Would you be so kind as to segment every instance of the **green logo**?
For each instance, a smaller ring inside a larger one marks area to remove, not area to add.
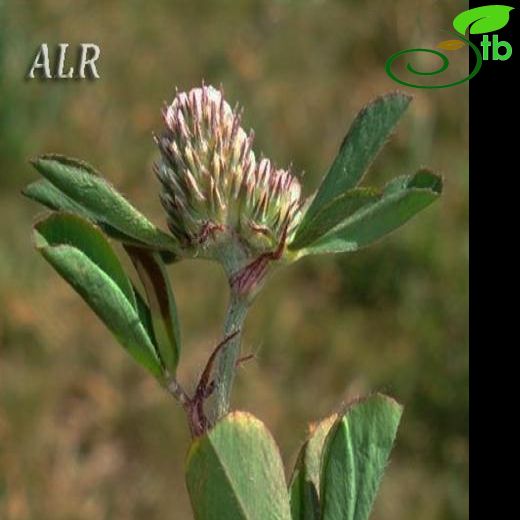
[[[457,32],[453,34],[456,39],[446,40],[439,43],[436,48],[446,51],[455,51],[467,46],[474,52],[476,60],[475,65],[469,75],[462,79],[445,84],[433,85],[421,85],[399,79],[392,70],[395,60],[404,55],[418,52],[432,54],[441,59],[440,67],[432,71],[419,71],[410,63],[406,63],[406,68],[410,73],[420,76],[433,76],[441,73],[449,67],[449,60],[447,56],[438,50],[423,48],[406,49],[393,54],[387,61],[385,67],[387,74],[395,81],[408,87],[434,89],[446,88],[458,85],[470,80],[479,72],[483,62],[490,59],[497,61],[504,61],[510,58],[512,54],[512,45],[505,41],[500,41],[498,35],[494,34],[490,40],[488,33],[494,32],[506,26],[509,20],[509,14],[513,7],[502,5],[488,5],[467,10],[456,16],[453,21],[453,27]],[[481,43],[482,51],[465,36],[467,31],[471,34],[483,34]]]

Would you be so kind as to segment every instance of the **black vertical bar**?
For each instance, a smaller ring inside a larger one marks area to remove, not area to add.
[[[514,360],[519,350],[517,308],[518,249],[520,201],[515,183],[519,173],[514,154],[520,147],[520,136],[517,128],[518,108],[516,98],[520,91],[520,84],[512,77],[519,49],[515,48],[513,30],[518,21],[519,5],[510,15],[509,23],[503,28],[488,34],[489,41],[496,35],[499,41],[507,42],[512,48],[512,55],[507,61],[493,60],[492,47],[480,71],[469,83],[470,103],[469,127],[470,149],[470,382],[470,518],[478,518],[482,506],[475,501],[493,497],[493,489],[500,498],[491,498],[491,518],[508,518],[510,514],[502,514],[499,510],[510,511],[509,499],[516,501],[516,492],[512,495],[505,490],[508,478],[492,477],[505,474],[497,466],[507,461],[514,448],[505,441],[510,435],[516,439],[518,429],[512,424],[518,414],[510,399],[516,399],[514,388],[516,380],[520,378],[519,363]],[[475,34],[470,38],[480,49],[484,35]],[[471,1],[470,8],[496,3]],[[503,2],[514,7],[518,2]],[[470,71],[475,62],[470,59]]]

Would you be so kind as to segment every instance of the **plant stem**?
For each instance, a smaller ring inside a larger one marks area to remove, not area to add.
[[[219,354],[215,371],[215,383],[216,381],[215,394],[211,414],[213,423],[222,417],[229,411],[231,392],[235,374],[236,365],[240,352],[241,337],[242,329],[248,309],[248,305],[247,301],[234,295],[232,290],[224,328],[224,337],[231,336],[233,333],[238,332],[225,346]]]
[[[189,401],[189,397],[181,386],[178,382],[174,376],[168,375],[166,380],[165,387],[168,392],[184,407]]]

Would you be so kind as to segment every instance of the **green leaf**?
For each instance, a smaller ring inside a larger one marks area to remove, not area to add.
[[[65,195],[50,182],[45,179],[41,179],[32,183],[31,183],[22,190],[22,194],[31,199],[42,204],[51,209],[57,211],[65,211],[80,215],[91,220],[93,216],[81,206]]]
[[[389,456],[397,431],[403,408],[394,400],[380,394],[376,394],[366,399],[358,401],[349,407],[331,430],[324,448],[321,483],[322,520],[368,520]]]
[[[405,93],[395,92],[378,98],[367,105],[358,113],[341,146],[338,154],[323,181],[303,218],[302,225],[307,225],[307,222],[314,218],[319,210],[332,200],[348,190],[353,188],[360,182],[363,175],[380,150],[411,101],[411,97]]]
[[[136,305],[134,290],[118,258],[103,234],[85,220],[72,214],[57,213],[40,222],[35,227],[38,234],[44,238],[43,245],[53,247],[63,245],[72,246],[83,253],[102,271],[113,280],[124,295],[135,309]]]
[[[134,290],[111,247],[99,229],[77,215],[57,213],[35,224],[34,232],[36,247],[43,256],[70,285],[76,290],[139,364],[147,368],[158,379],[162,379],[162,369],[151,340],[139,317]]]
[[[169,370],[171,374],[175,374],[179,358],[180,346],[180,330],[177,313],[176,304],[164,263],[158,254],[142,248],[126,245],[125,248],[133,262],[145,290],[150,307],[152,326],[154,333],[155,343],[164,366]]]
[[[482,34],[497,31],[506,26],[509,21],[510,13],[514,8],[506,5],[488,5],[470,9],[462,12],[453,19],[453,26],[460,34],[464,35],[469,27],[469,34]]]
[[[122,242],[137,245],[142,243],[128,236],[102,221],[96,218],[96,216],[80,205],[76,203],[57,188],[52,183],[45,179],[41,179],[26,186],[22,191],[23,195],[43,205],[52,210],[69,212],[84,217],[97,225],[110,237]]]
[[[194,440],[187,458],[186,480],[194,513],[195,520],[252,520],[265,519],[290,520],[289,502],[283,467],[278,449],[271,435],[262,422],[246,412],[234,412],[227,415],[203,436]]]
[[[293,520],[319,520],[320,516],[320,510],[319,497],[321,464],[323,447],[326,437],[337,418],[337,413],[312,426],[312,431],[308,438],[302,447],[298,456],[292,476],[289,488],[290,492],[291,515]]]
[[[298,227],[297,231],[293,240],[289,245],[290,249],[295,250],[300,249],[314,242],[341,222],[361,208],[376,201],[381,198],[381,193],[373,189],[367,188],[355,188],[336,197],[322,207],[311,220]]]
[[[136,307],[137,311],[140,321],[145,329],[154,346],[156,345],[155,337],[150,309],[147,303],[139,291],[134,287],[134,294],[136,302]],[[157,354],[157,347],[156,349],[155,349]]]
[[[32,165],[60,192],[69,199],[77,206],[83,208],[82,216],[88,216],[101,224],[107,225],[120,233],[121,238],[127,236],[144,245],[157,249],[162,249],[175,252],[177,245],[176,241],[169,235],[156,228],[147,218],[138,211],[119,193],[105,180],[96,174],[95,170],[84,162],[58,155],[44,155],[35,160]],[[48,186],[40,186],[29,188],[29,196],[37,200],[45,200],[56,205],[68,204],[67,200],[58,198],[57,193],[50,193]],[[59,206],[60,208],[75,211],[76,208]]]
[[[344,221],[301,251],[302,255],[311,254],[353,252],[374,242],[402,225],[417,213],[437,199],[442,191],[442,179],[428,170],[422,170],[412,176],[405,176],[394,179],[386,186],[381,199],[371,204],[364,206]]]

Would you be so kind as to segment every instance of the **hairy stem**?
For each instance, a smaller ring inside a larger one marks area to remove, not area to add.
[[[189,397],[173,375],[168,374],[166,378],[165,385],[166,390],[183,406],[190,401]]]
[[[229,412],[231,392],[235,375],[236,365],[240,354],[241,334],[243,326],[248,309],[248,305],[247,301],[234,295],[232,290],[224,328],[224,337],[228,337],[236,333],[219,353],[215,370],[215,393],[211,413],[213,423]]]

